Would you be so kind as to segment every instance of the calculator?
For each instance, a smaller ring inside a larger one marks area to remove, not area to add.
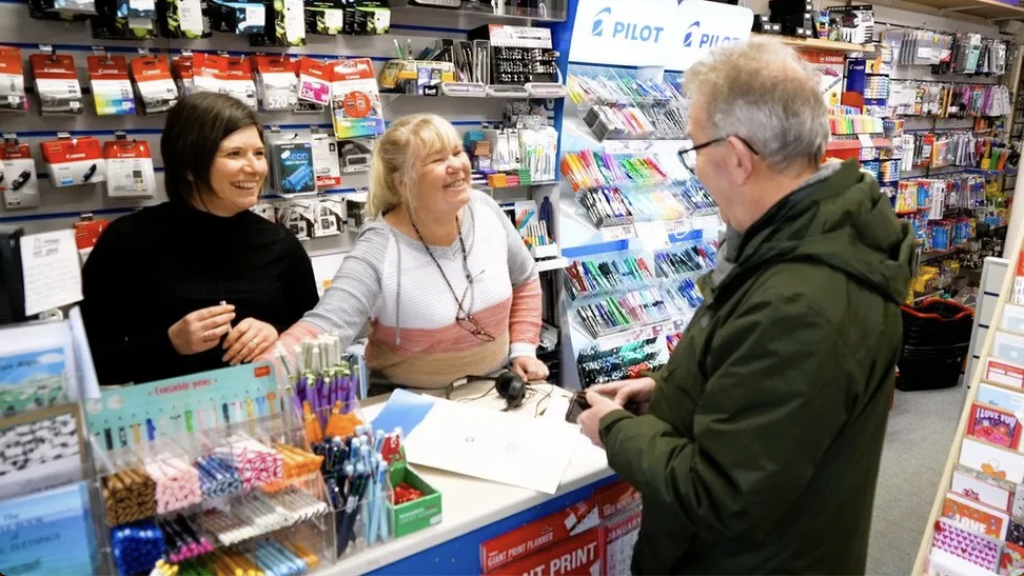
[[[410,3],[417,5],[434,7],[451,8],[456,9],[461,7],[462,0],[410,0]]]

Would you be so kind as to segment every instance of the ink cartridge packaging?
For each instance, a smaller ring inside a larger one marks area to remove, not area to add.
[[[161,37],[172,39],[193,39],[208,38],[212,36],[211,9],[207,0],[160,0],[157,5],[159,19],[161,26]]]
[[[131,74],[134,81],[134,88],[143,114],[149,115],[167,112],[178,102],[178,88],[172,78],[166,56],[145,56],[133,59],[131,65]]]
[[[290,58],[286,55],[259,55],[252,58],[256,73],[256,86],[261,109],[267,111],[282,111],[294,109],[298,102],[298,61]]]
[[[41,143],[43,160],[52,185],[56,187],[68,187],[85,185],[105,181],[106,173],[106,166],[100,143],[95,137],[79,137],[81,138],[63,139]]]
[[[131,82],[129,77],[127,61],[123,56],[103,55],[105,56],[88,56],[87,61],[96,114],[100,116],[121,115],[133,115],[137,111]]]
[[[3,197],[5,209],[37,208],[40,204],[39,186],[35,166],[35,162],[32,158],[29,144],[20,144],[15,141],[0,145],[0,193]]]
[[[73,57],[68,54],[34,54],[29,57],[35,78],[35,87],[40,100],[42,115],[78,115],[83,113],[82,94]]]
[[[0,113],[7,112],[25,112],[28,108],[28,101],[26,95],[23,69],[20,49],[11,47],[0,46]]]
[[[108,196],[112,198],[150,198],[154,196],[156,191],[156,180],[151,152],[148,143],[144,141],[136,141],[118,140],[105,143],[103,149],[107,173],[107,186]]]

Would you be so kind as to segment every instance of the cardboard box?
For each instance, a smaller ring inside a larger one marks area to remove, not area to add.
[[[423,493],[423,497],[413,501],[398,505],[388,502],[388,510],[392,518],[393,536],[399,538],[440,523],[442,519],[442,501],[441,494],[418,475],[403,459],[395,462],[389,468],[389,478],[392,486],[397,486],[404,482]]]

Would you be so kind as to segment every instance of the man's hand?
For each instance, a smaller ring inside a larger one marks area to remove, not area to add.
[[[252,361],[271,348],[277,342],[278,334],[274,327],[266,323],[250,317],[243,320],[235,327],[231,331],[224,341],[223,348],[227,351],[221,360],[234,366],[240,363]]]
[[[640,413],[647,413],[656,383],[653,378],[645,377],[640,379],[624,380],[594,386],[588,389],[588,393],[593,392],[613,399],[613,401],[621,406],[625,406],[631,401],[640,406]]]
[[[581,432],[590,439],[595,446],[603,447],[600,437],[600,422],[603,417],[609,413],[618,410],[623,410],[623,407],[607,397],[595,391],[591,387],[586,394],[586,398],[591,407],[580,414],[577,421],[581,428]]]
[[[543,381],[549,376],[549,370],[545,363],[532,356],[518,356],[512,359],[511,363],[512,369],[525,381],[530,382]]]
[[[181,355],[191,355],[206,351],[216,347],[221,338],[231,330],[230,322],[235,318],[234,305],[220,304],[222,305],[205,308],[189,313],[169,328],[168,333],[169,338],[176,352]]]

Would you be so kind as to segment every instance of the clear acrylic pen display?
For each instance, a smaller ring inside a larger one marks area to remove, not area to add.
[[[286,412],[279,410],[268,416],[165,435],[150,441],[131,445],[122,437],[114,449],[106,450],[99,434],[91,437],[106,530],[143,521],[154,521],[166,530],[168,523],[185,522],[194,532],[201,551],[212,556],[227,552],[251,555],[254,565],[257,557],[267,553],[263,546],[268,542],[310,552],[319,559],[334,560],[334,524],[328,498],[319,469],[321,460],[309,451],[303,427],[286,417]],[[186,559],[200,558],[201,553]]]

